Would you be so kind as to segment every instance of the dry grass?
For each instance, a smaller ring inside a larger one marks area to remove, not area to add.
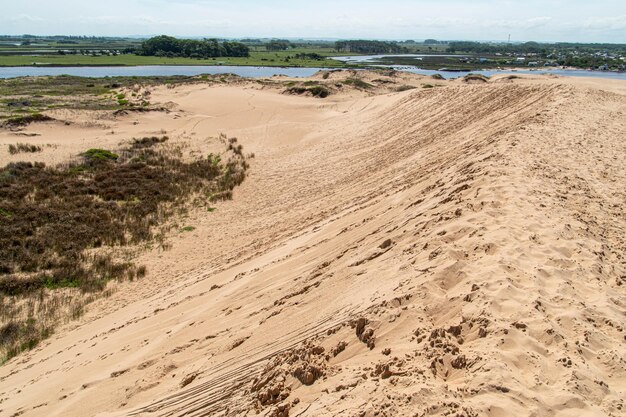
[[[11,144],[8,146],[9,152],[10,154],[27,153],[35,153],[40,152],[43,150],[40,146],[21,143],[14,144],[16,145]]]
[[[41,163],[19,162],[0,168],[0,356],[11,357],[22,350],[30,348],[51,332],[55,324],[64,318],[78,316],[87,300],[96,296],[106,288],[108,281],[141,278],[146,274],[146,267],[133,265],[131,249],[147,243],[161,240],[168,231],[167,222],[185,212],[188,205],[202,203],[208,206],[211,201],[231,198],[233,189],[244,180],[248,166],[237,138],[222,139],[227,148],[223,155],[212,155],[189,161],[183,161],[181,147],[167,146],[165,136],[136,139],[128,147],[115,151],[90,148],[70,163],[50,168]]]

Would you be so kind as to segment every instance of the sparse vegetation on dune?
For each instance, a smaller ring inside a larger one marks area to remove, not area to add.
[[[306,86],[306,84],[303,86],[295,86],[287,88],[286,93],[291,94],[299,95],[308,94],[314,97],[324,98],[330,95],[331,91],[327,87],[319,85],[312,85]]]
[[[481,74],[468,74],[462,79],[466,82],[471,83],[484,83],[488,81],[489,79],[490,78]]]
[[[415,86],[407,85],[401,85],[395,89],[395,91],[400,92],[411,90],[416,88]]]
[[[9,118],[5,123],[5,125],[10,127],[25,126],[31,123],[49,121],[53,120],[52,118],[43,114],[39,113],[33,113],[26,115],[22,115]]]
[[[362,90],[370,89],[374,87],[373,85],[360,79],[360,78],[353,77],[347,79],[343,81],[344,84],[351,85],[358,89],[364,89]]]
[[[233,189],[244,180],[248,166],[240,145],[235,138],[220,137],[227,148],[223,155],[209,155],[199,159],[183,160],[181,147],[165,144],[168,136],[134,139],[129,146],[116,151],[95,148],[87,150],[70,163],[50,168],[42,163],[18,162],[0,168],[0,336],[0,356],[9,357],[36,344],[38,340],[46,337],[61,318],[75,316],[85,302],[85,294],[93,298],[105,288],[109,280],[133,279],[146,275],[146,267],[133,264],[131,249],[161,239],[172,226],[171,220],[186,210],[189,204],[209,206],[212,201],[231,198]]]
[[[9,153],[13,155],[15,154],[22,153],[33,153],[40,152],[43,150],[40,146],[29,144],[22,143],[18,143],[14,145],[9,143],[8,147]]]
[[[181,76],[129,77],[98,78],[65,76],[28,77],[9,79],[0,79],[0,126],[11,128],[19,128],[34,122],[53,121],[45,112],[54,109],[92,110],[147,111],[155,109],[150,104],[150,90],[152,86],[161,85],[172,86],[195,83],[221,83],[239,80],[238,76],[228,75],[203,75],[195,77]]]

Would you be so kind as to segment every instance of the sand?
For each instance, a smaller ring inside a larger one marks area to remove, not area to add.
[[[152,102],[170,103],[171,111],[113,117],[79,114],[65,115],[75,122],[32,125],[25,131],[41,134],[28,141],[56,144],[40,154],[9,156],[5,144],[19,141],[13,132],[0,131],[1,160],[62,161],[92,145],[113,147],[125,139],[162,132],[201,151],[210,150],[218,133],[236,136],[247,152],[255,152],[248,179],[235,191],[233,201],[217,203],[215,213],[195,212],[185,221],[196,228],[193,232],[172,236],[172,250],[145,252],[138,261],[149,266],[146,279],[116,285],[112,296],[94,302],[85,316],[58,329],[51,338],[0,367],[0,415],[12,416],[368,416],[626,416],[626,258],[626,82],[532,76],[511,79],[499,76],[479,85],[402,75],[393,83],[439,86],[396,92],[386,85],[369,91],[347,90],[323,99],[282,94],[280,89],[253,82],[222,86],[186,86],[152,91]],[[333,83],[346,74],[332,73]]]

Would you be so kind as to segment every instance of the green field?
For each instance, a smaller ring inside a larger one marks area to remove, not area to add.
[[[111,56],[56,55],[28,56],[13,55],[0,57],[0,66],[30,66],[34,65],[61,66],[128,66],[151,65],[218,65],[296,67],[319,67],[340,68],[348,66],[340,61],[330,59],[320,60],[287,58],[294,52],[278,52],[266,53],[252,52],[250,57],[225,57],[204,59],[184,58],[171,58],[147,56],[141,56],[130,54]]]
[[[151,65],[218,65],[251,66],[300,67],[313,67],[344,68],[350,66],[333,59],[299,59],[294,56],[301,53],[316,53],[326,58],[333,56],[344,56],[344,53],[337,53],[330,48],[294,48],[287,51],[270,52],[261,50],[252,50],[249,57],[224,57],[201,59],[178,57],[173,58],[150,56],[142,56],[133,54],[105,55],[96,56],[76,54],[42,54],[37,56],[23,55],[0,55],[0,66],[30,66],[34,65],[61,66],[128,66]]]

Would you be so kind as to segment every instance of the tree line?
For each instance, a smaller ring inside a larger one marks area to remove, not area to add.
[[[233,57],[249,57],[249,48],[241,42],[220,42],[215,39],[192,40],[190,39],[178,39],[170,36],[162,35],[151,38],[143,42],[137,54],[147,56],[183,57],[194,58]]]
[[[593,44],[571,43],[548,43],[528,42],[516,44],[500,43],[488,43],[465,41],[454,41],[449,43],[448,48],[448,52],[485,53],[531,53],[544,55],[555,52],[562,51],[560,52],[574,51],[591,53],[599,51],[626,52],[626,46],[622,44]]]
[[[347,52],[367,54],[399,53],[408,53],[409,49],[394,42],[375,41],[363,40],[350,40],[348,41],[337,41],[335,44],[335,48],[337,52]]]

